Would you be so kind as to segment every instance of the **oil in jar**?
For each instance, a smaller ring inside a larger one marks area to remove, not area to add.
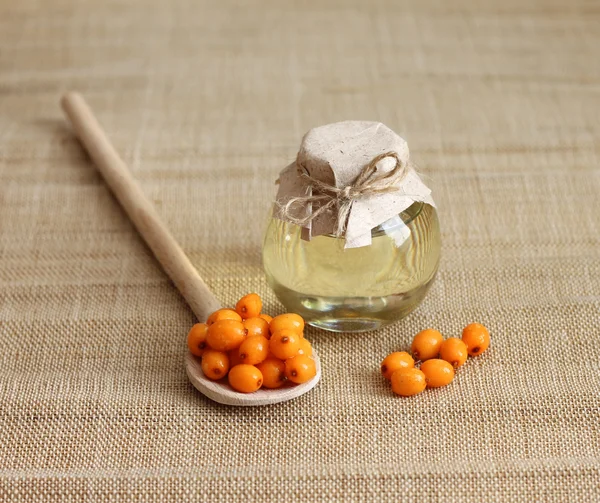
[[[438,217],[434,206],[421,202],[415,202],[400,214],[372,230],[372,245],[346,249],[344,240],[331,235],[316,236],[309,241],[301,239],[301,227],[274,217],[267,228],[263,249],[263,263],[267,279],[277,296],[289,311],[299,313],[311,325],[335,332],[352,332],[373,330],[403,318],[413,310],[423,299],[436,274],[440,258],[441,244]]]

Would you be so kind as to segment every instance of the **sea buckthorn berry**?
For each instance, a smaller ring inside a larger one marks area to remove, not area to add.
[[[490,345],[490,337],[489,332],[486,327],[478,323],[472,323],[465,327],[462,333],[462,341],[466,344],[468,352],[470,356],[477,356],[483,353]]]
[[[208,326],[204,323],[198,323],[193,326],[188,334],[187,341],[188,347],[191,353],[196,356],[202,356],[203,353],[207,346],[206,340],[207,336]]]
[[[239,300],[236,305],[236,312],[244,319],[252,318],[259,316],[262,308],[262,303],[261,299],[259,295],[255,293],[250,294],[246,295]]]
[[[437,357],[439,353],[439,350],[443,340],[442,334],[438,331],[433,329],[427,329],[418,333],[415,337],[412,343],[411,350],[415,359],[422,361]]]
[[[281,387],[286,382],[285,371],[285,361],[271,357],[256,366],[259,369],[263,376],[263,387],[273,389]]]
[[[271,354],[277,358],[284,360],[296,356],[300,348],[300,336],[296,331],[288,329],[283,329],[273,333],[269,342],[269,347]]]
[[[316,376],[316,366],[315,362],[311,357],[304,355],[297,355],[285,361],[285,375],[288,380],[297,384],[305,383]]]
[[[448,338],[441,343],[440,350],[440,358],[448,362],[456,369],[463,365],[466,361],[468,356],[467,346],[461,339],[455,338]]]
[[[428,388],[435,388],[444,386],[453,381],[455,373],[453,366],[447,361],[440,359],[430,359],[421,364],[420,369],[425,375]]]
[[[253,365],[260,363],[267,358],[269,350],[269,342],[267,338],[261,335],[254,335],[246,338],[239,347],[238,353],[242,363]]]
[[[414,359],[406,352],[394,352],[387,356],[383,361],[381,365],[381,371],[386,380],[390,380],[393,373],[397,370],[404,368],[410,368],[414,367]]]
[[[238,348],[228,351],[228,352],[230,367],[231,368],[242,363],[244,363],[241,359],[239,355],[239,348]]]
[[[421,370],[414,368],[401,368],[393,373],[391,377],[391,382],[392,390],[395,394],[403,396],[412,396],[420,393],[425,390],[427,384],[425,375]]]
[[[248,336],[257,335],[262,335],[268,339],[270,338],[269,323],[265,320],[259,317],[254,317],[243,320],[243,325],[248,331]]]
[[[235,320],[241,322],[242,320],[239,314],[235,310],[227,308],[223,308],[216,311],[211,314],[208,318],[206,323],[210,326],[217,321],[226,319],[230,319]]]
[[[286,313],[274,317],[270,323],[270,327],[271,335],[283,329],[288,329],[293,330],[302,336],[305,323],[303,319],[300,315],[293,313]]]
[[[269,315],[265,314],[260,314],[259,317],[263,319],[269,323],[269,325],[272,320],[274,318]]]
[[[201,367],[204,374],[208,379],[217,380],[223,378],[227,373],[230,367],[229,358],[227,353],[210,349],[206,349],[202,356]]]
[[[208,327],[207,343],[210,348],[220,351],[228,351],[239,347],[246,337],[247,332],[241,321],[227,319],[217,321]]]
[[[263,378],[262,374],[258,368],[252,365],[246,364],[239,364],[232,368],[229,373],[229,383],[233,389],[239,392],[246,393],[254,392],[261,388],[263,382]]]
[[[309,357],[312,356],[312,347],[310,343],[306,338],[302,338],[301,340],[300,338],[300,350],[299,348],[298,354],[304,355]]]

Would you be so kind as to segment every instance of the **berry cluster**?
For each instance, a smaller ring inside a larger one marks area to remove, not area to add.
[[[468,356],[477,356],[483,353],[490,345],[490,336],[487,328],[478,323],[473,323],[465,327],[462,333],[462,340],[457,338],[444,339],[439,331],[432,329],[423,330],[414,337],[411,347],[412,356],[406,352],[394,352],[387,356],[381,364],[381,371],[384,377],[391,382],[393,392],[402,396],[411,396],[421,393],[426,387],[433,388],[445,386],[454,380],[455,371],[466,362]],[[420,368],[415,368],[415,360],[420,364]]]
[[[316,366],[312,354],[312,348],[308,340],[303,337],[304,321],[301,316],[291,313],[284,314],[274,317],[261,313],[262,301],[258,294],[252,293],[241,298],[234,309],[225,308],[212,313],[205,323],[195,324],[189,332],[187,341],[190,352],[194,355],[202,358],[201,367],[205,376],[212,380],[220,380],[227,376],[230,386],[238,392],[247,393],[256,391],[262,387],[273,389],[280,387],[288,382],[298,384],[306,382],[316,376]]]

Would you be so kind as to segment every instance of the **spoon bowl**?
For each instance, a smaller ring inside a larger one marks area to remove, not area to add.
[[[225,382],[211,380],[205,377],[200,365],[201,359],[189,353],[186,354],[185,361],[186,370],[189,380],[197,390],[212,400],[225,405],[244,406],[257,406],[274,404],[293,399],[298,397],[314,388],[320,379],[321,375],[321,367],[319,357],[313,352],[313,356],[316,366],[316,376],[305,383],[289,386],[285,385],[277,389],[261,389],[252,393],[241,393],[234,390]]]

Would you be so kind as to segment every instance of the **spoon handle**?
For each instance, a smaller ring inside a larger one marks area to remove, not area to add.
[[[109,187],[156,258],[200,321],[204,321],[210,313],[219,308],[220,304],[198,273],[158,215],[153,205],[144,194],[125,164],[116,151],[82,96],[77,93],[69,92],[61,100],[62,108],[72,124],[74,131],[94,162]]]

